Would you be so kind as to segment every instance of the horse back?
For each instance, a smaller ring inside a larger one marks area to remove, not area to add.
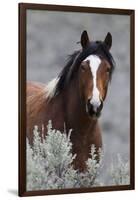
[[[27,97],[34,95],[35,95],[40,92],[42,91],[40,90],[43,90],[45,86],[44,84],[35,82],[28,82],[27,85]]]

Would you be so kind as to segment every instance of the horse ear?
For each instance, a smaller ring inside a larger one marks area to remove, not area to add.
[[[89,38],[86,30],[84,30],[81,35],[81,42],[82,48],[86,48],[88,45],[90,41],[89,42]]]
[[[108,49],[109,51],[112,45],[112,37],[111,33],[108,32],[105,38],[104,42],[106,45]]]

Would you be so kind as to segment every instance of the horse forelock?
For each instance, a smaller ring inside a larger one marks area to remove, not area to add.
[[[110,76],[110,80],[111,80],[112,74],[115,66],[115,62],[111,54],[104,43],[105,42],[97,41],[95,42],[91,42],[87,48],[83,50],[80,50],[76,51],[71,55],[70,55],[67,63],[56,79],[54,79],[48,84],[47,89],[47,97],[51,98],[62,92],[63,89],[69,84],[72,79],[77,73],[79,69],[79,67],[82,61],[88,57],[90,55],[96,55],[101,57],[107,60],[111,66]]]

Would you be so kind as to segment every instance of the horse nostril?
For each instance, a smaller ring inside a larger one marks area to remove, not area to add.
[[[96,111],[95,112],[95,113],[98,118],[101,114],[101,111],[103,107],[103,101],[100,101],[100,105],[98,106]]]
[[[100,105],[97,110],[97,111],[101,111],[103,107],[103,101],[101,101]]]
[[[90,103],[90,100],[92,99],[88,99],[88,103]]]

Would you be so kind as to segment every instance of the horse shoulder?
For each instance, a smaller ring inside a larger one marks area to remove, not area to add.
[[[47,102],[46,96],[45,85],[31,82],[27,84],[27,136],[32,139],[33,135],[33,130],[35,125],[40,126],[40,125],[42,126],[43,121],[45,117],[45,113]]]
[[[55,129],[62,131],[64,130],[64,116],[63,103],[62,104],[63,98],[61,97],[55,97],[55,98],[50,100],[48,97],[49,87],[46,86],[48,85],[41,85],[34,83],[29,83],[27,93],[28,91],[27,98],[27,134],[29,138],[33,139],[33,130],[35,125],[37,125],[40,132],[41,133],[44,125],[44,134],[46,134],[47,130],[47,125],[49,120],[52,120],[52,127]]]

